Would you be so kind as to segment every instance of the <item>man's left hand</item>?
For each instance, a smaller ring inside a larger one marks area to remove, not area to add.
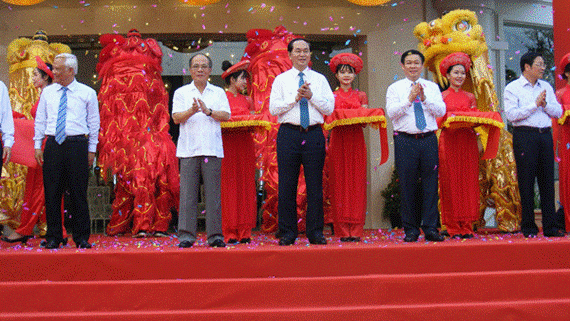
[[[88,152],[88,163],[90,168],[93,164],[95,157],[95,153],[91,152]]]
[[[4,163],[8,163],[10,161],[11,155],[11,148],[9,147],[4,147],[3,150],[3,154],[2,156]]]

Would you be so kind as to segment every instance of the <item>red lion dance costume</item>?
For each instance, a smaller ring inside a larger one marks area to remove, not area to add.
[[[168,95],[164,87],[161,76],[161,49],[154,39],[142,39],[137,30],[132,29],[126,38],[119,35],[106,34],[100,37],[100,42],[104,47],[101,52],[97,70],[102,81],[99,95],[101,126],[98,149],[99,153],[99,162],[105,176],[110,168],[117,178],[112,216],[106,230],[108,235],[125,234],[130,228],[133,235],[143,236],[147,233],[166,233],[171,219],[170,209],[177,206],[179,198],[179,174],[178,161],[175,155],[176,148],[169,133]]]

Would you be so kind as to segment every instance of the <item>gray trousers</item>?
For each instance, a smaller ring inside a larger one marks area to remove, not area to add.
[[[223,240],[222,227],[221,200],[221,166],[222,158],[218,158],[213,156],[196,156],[198,157],[180,158],[180,208],[178,226],[178,238],[180,242],[185,241],[196,242],[196,237],[198,208],[198,204],[200,189],[200,177],[203,177],[206,205],[206,228],[208,243],[210,244],[218,239]]]

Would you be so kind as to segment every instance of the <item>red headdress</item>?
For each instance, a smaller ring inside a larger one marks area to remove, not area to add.
[[[233,65],[225,71],[224,71],[221,76],[224,80],[225,79],[230,75],[236,72],[243,70],[247,70],[250,64],[250,60],[249,60],[245,59],[247,60],[242,60],[239,62]]]
[[[471,66],[471,61],[470,57],[466,54],[462,52],[454,52],[443,59],[439,67],[441,75],[446,75],[449,68],[449,67],[457,65],[463,65],[467,73]]]
[[[54,74],[39,56],[36,56],[37,68],[43,71],[52,79],[54,79]]]
[[[565,54],[567,55],[562,56],[564,57],[560,60],[559,66],[558,64],[558,69],[561,75],[563,76],[566,65],[570,63],[570,53]]]
[[[354,68],[356,75],[361,71],[363,67],[363,63],[362,59],[358,56],[354,54],[350,53],[342,53],[334,56],[330,61],[329,66],[332,72],[335,73],[337,72],[337,66],[345,64],[350,66]]]

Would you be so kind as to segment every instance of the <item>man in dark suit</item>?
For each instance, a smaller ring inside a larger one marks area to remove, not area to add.
[[[401,55],[401,65],[406,77],[389,86],[386,97],[386,110],[393,124],[394,134],[395,161],[401,188],[401,209],[402,221],[406,236],[403,241],[410,242],[418,241],[421,226],[427,241],[443,242],[444,238],[437,230],[439,221],[438,200],[438,142],[435,133],[437,129],[436,117],[442,117],[445,113],[446,107],[438,86],[434,83],[421,78],[424,62],[424,56],[418,50],[408,50]],[[421,178],[421,185],[422,195],[417,195],[418,178]],[[421,216],[417,212],[417,208],[421,208]]]
[[[296,203],[297,185],[301,165],[303,165],[307,192],[306,234],[311,244],[327,244],[323,234],[324,225],[322,179],[325,155],[325,140],[321,126],[324,121],[323,115],[330,115],[334,108],[334,96],[326,78],[308,67],[311,55],[309,42],[303,39],[294,39],[288,45],[289,57],[293,64],[293,68],[277,76],[272,86],[269,109],[271,114],[278,116],[278,121],[280,125],[277,138],[277,150],[279,183],[278,208],[278,220],[280,236],[279,245],[293,245],[298,234]]]
[[[73,54],[58,54],[53,62],[54,83],[43,90],[40,99],[35,120],[35,157],[39,164],[43,166],[44,187],[45,191],[47,231],[46,236],[46,248],[51,249],[59,248],[60,244],[64,242],[62,231],[61,201],[63,194],[66,189],[70,192],[70,200],[73,206],[69,209],[72,221],[73,239],[77,248],[87,249],[92,247],[89,242],[90,230],[90,220],[87,199],[87,193],[89,170],[93,163],[97,146],[100,122],[97,95],[93,89],[76,81],[75,77],[78,68],[77,59]],[[44,153],[41,148],[44,137],[47,137]]]

